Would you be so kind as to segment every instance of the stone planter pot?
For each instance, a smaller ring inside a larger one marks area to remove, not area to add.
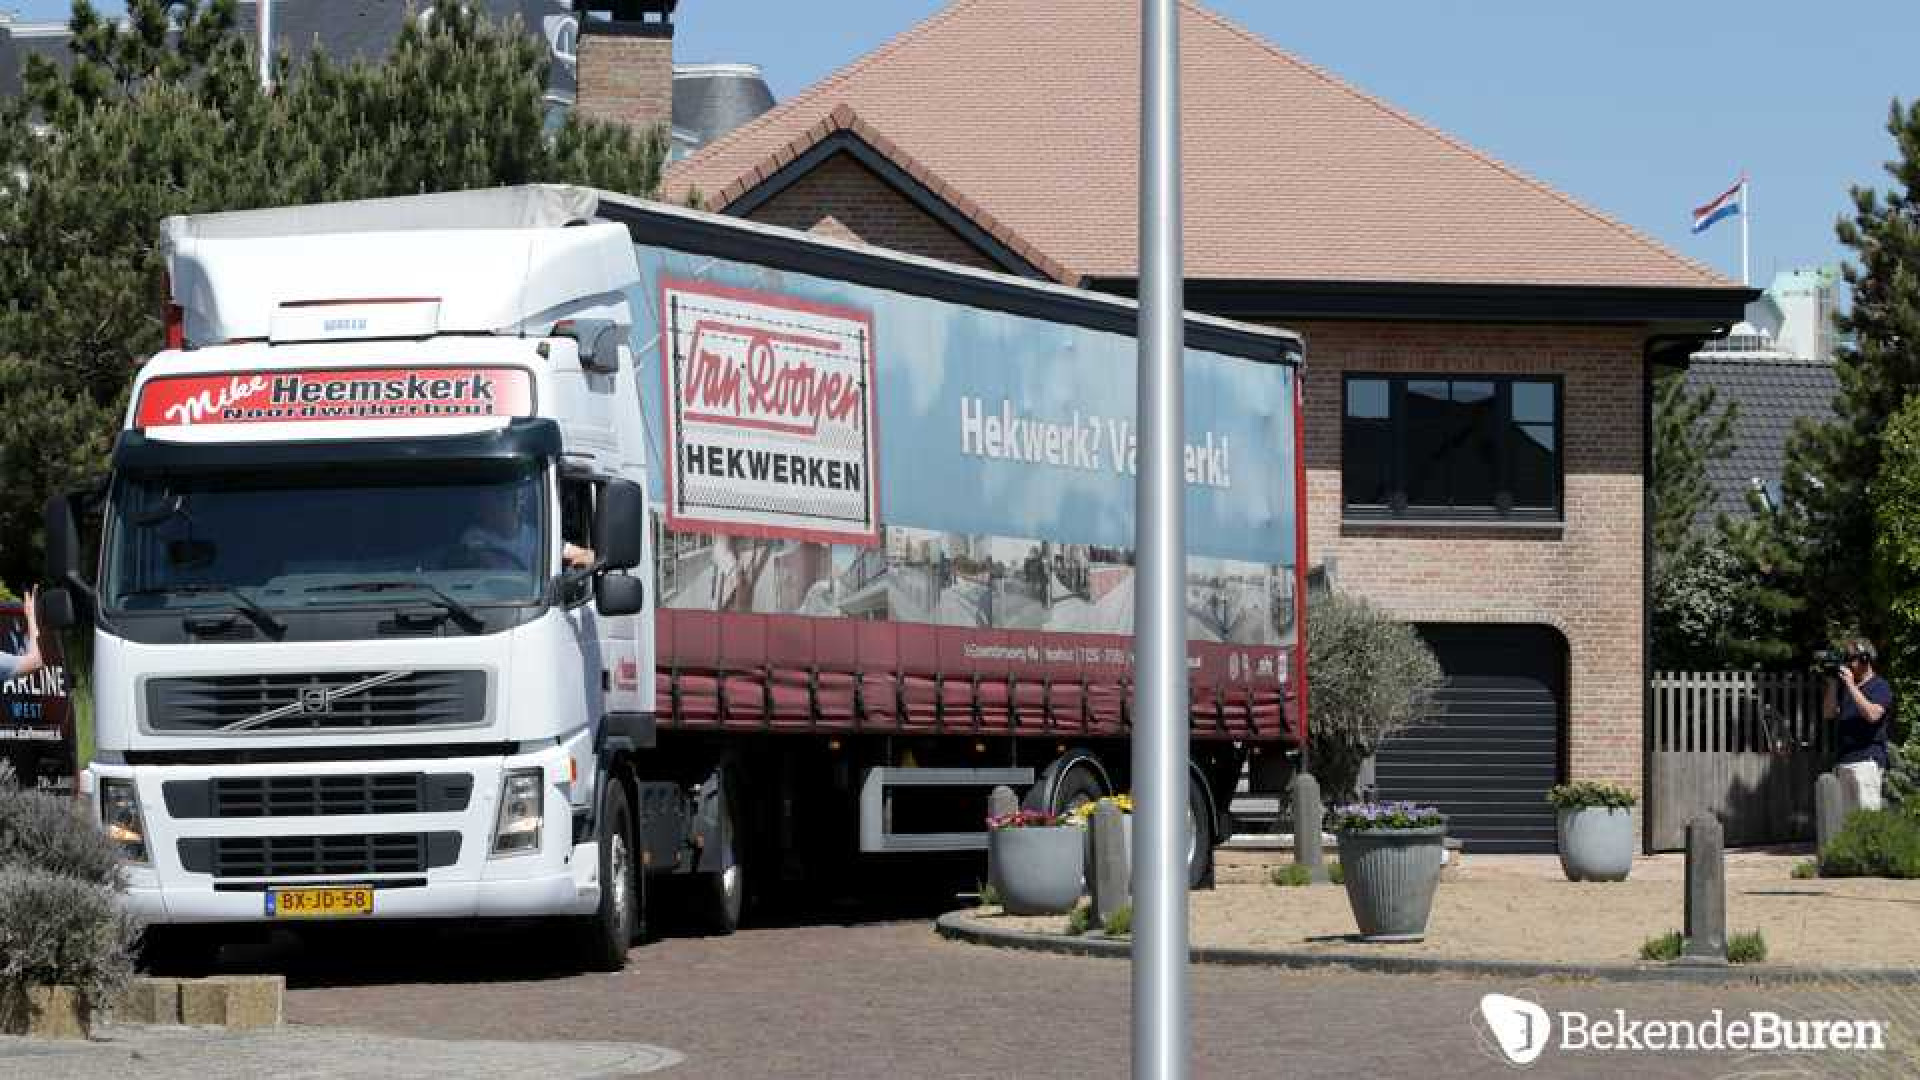
[[[1424,828],[1354,831],[1338,833],[1338,849],[1350,906],[1356,918],[1362,940],[1377,942],[1411,942],[1423,940],[1444,856],[1445,826]]]
[[[1557,813],[1559,857],[1566,877],[1573,881],[1623,881],[1629,876],[1635,843],[1631,810],[1624,808],[1587,807],[1559,809]]]
[[[0,993],[0,1034],[55,1039],[86,1039],[90,1031],[91,1010],[77,989],[69,986],[30,986]]]
[[[1071,826],[993,829],[989,833],[989,860],[1005,912],[1017,915],[1065,914],[1073,909],[1082,894],[1085,830]]]

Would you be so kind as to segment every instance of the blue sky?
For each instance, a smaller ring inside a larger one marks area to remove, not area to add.
[[[1846,5],[1760,0],[1739,4],[1622,0],[1606,5],[1540,3],[1536,0],[1348,0],[1338,5],[1292,0],[1210,0],[1211,7],[1304,58],[1695,258],[1737,275],[1739,228],[1729,220],[1699,238],[1688,234],[1689,210],[1725,189],[1744,168],[1753,177],[1752,260],[1756,282],[1763,285],[1775,270],[1839,259],[1832,223],[1846,210],[1848,185],[1886,183],[1881,165],[1894,151],[1884,127],[1889,100],[1920,98],[1920,66],[1911,61],[1920,36],[1920,5],[1910,0],[1852,0]],[[939,9],[942,0],[812,0],[808,3],[684,0],[678,19],[680,60],[758,62],[781,98],[792,94]],[[67,0],[0,0],[26,18],[63,18]]]

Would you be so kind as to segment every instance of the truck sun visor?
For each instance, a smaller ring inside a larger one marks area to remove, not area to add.
[[[220,471],[261,467],[278,467],[391,464],[404,465],[435,461],[479,463],[558,458],[562,445],[558,423],[552,419],[523,417],[510,420],[504,428],[476,433],[425,437],[277,442],[181,443],[157,441],[138,431],[125,431],[117,439],[112,464],[118,471],[173,472]]]

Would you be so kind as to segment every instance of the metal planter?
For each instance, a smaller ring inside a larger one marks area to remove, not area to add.
[[[1064,914],[1072,910],[1082,896],[1085,830],[1073,826],[998,828],[989,832],[989,858],[995,884],[1000,893],[1005,912],[1020,915]]]
[[[1338,848],[1349,902],[1358,924],[1361,940],[1376,942],[1416,942],[1424,938],[1444,855],[1445,826],[1425,828],[1352,831],[1338,833]]]
[[[1573,881],[1623,881],[1629,876],[1635,844],[1631,810],[1623,808],[1584,807],[1559,809],[1557,817],[1559,857],[1566,877]]]

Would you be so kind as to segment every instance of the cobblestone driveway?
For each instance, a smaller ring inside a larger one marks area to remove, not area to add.
[[[687,1060],[659,1075],[677,1077],[1110,1077],[1126,1075],[1128,969],[1123,961],[1035,955],[943,942],[918,920],[847,926],[827,924],[744,931],[728,939],[672,938],[635,949],[626,973],[580,977],[550,970],[541,937],[493,935],[398,943],[371,969],[360,950],[320,950],[283,958],[293,966],[290,1021],[414,1036],[500,1040],[632,1040],[674,1049]],[[1713,1010],[1773,1009],[1789,1015],[1918,1017],[1912,1007],[1886,1003],[1883,992],[1588,984],[1510,985],[1478,980],[1202,967],[1192,976],[1195,1077],[1479,1077],[1507,1072],[1482,1049],[1470,1020],[1483,993],[1522,994],[1546,1007],[1661,1019],[1703,1019]],[[1906,1069],[1883,1057],[1741,1059],[1733,1055],[1676,1057],[1647,1053],[1580,1054],[1550,1048],[1531,1076],[1903,1075]]]

